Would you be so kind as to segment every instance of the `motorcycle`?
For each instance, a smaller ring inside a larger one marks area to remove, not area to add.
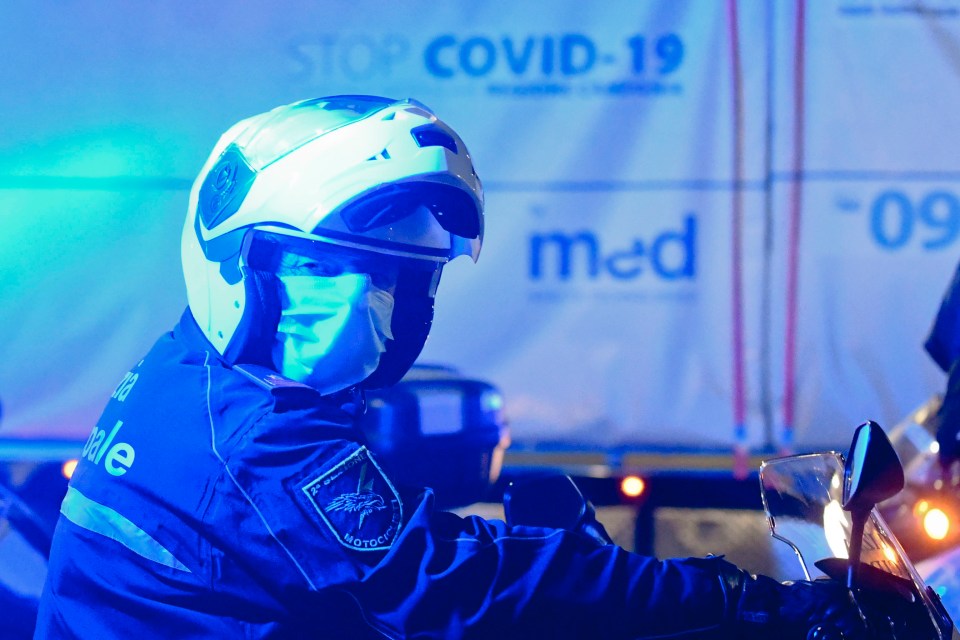
[[[960,514],[960,502],[958,488],[960,481],[956,469],[943,471],[938,460],[939,446],[936,439],[936,415],[942,402],[942,396],[934,395],[889,430],[889,438],[904,468],[906,485],[903,491],[879,505],[881,513],[910,557],[921,567],[927,559],[940,555],[957,547],[960,542],[960,531],[956,525]]]
[[[880,505],[881,512],[910,556],[915,560],[917,569],[926,582],[936,590],[948,612],[955,618],[960,614],[960,501],[960,468],[955,464],[945,471],[938,461],[939,446],[936,439],[936,415],[944,399],[939,394],[933,396],[907,416],[890,431],[890,438],[905,469],[907,489]]]
[[[864,615],[873,638],[885,640],[960,640],[960,635],[936,592],[926,585],[878,509],[877,504],[899,493],[904,485],[904,470],[886,434],[876,423],[868,422],[857,428],[847,457],[835,452],[796,455],[764,461],[760,469],[761,494],[772,537],[783,544],[783,575],[773,576],[782,580],[806,580],[829,579],[844,582],[854,595]],[[570,478],[556,477],[510,486],[504,494],[504,511],[508,523],[585,530],[600,543],[610,543],[591,506]],[[808,638],[838,638],[836,631],[818,624],[808,632]]]

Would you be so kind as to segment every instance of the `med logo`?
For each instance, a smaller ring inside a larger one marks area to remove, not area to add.
[[[696,278],[698,222],[695,215],[688,213],[677,227],[667,227],[644,236],[623,235],[613,239],[601,239],[593,230],[585,229],[574,232],[553,231],[532,233],[529,237],[529,250],[528,277],[532,281],[574,282],[580,280],[595,281],[602,278],[623,282],[647,278],[668,282],[691,281]]]
[[[366,447],[360,447],[357,451],[328,471],[306,481],[300,488],[313,508],[341,545],[354,550],[373,551],[388,549],[397,537],[402,519],[402,504],[395,489],[372,458]]]

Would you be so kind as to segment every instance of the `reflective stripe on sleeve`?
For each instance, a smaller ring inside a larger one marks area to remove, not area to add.
[[[60,511],[66,518],[79,527],[104,536],[116,541],[140,556],[168,567],[189,573],[189,569],[177,559],[165,548],[148,534],[126,518],[111,508],[89,499],[74,487],[68,487],[67,493],[62,503]]]

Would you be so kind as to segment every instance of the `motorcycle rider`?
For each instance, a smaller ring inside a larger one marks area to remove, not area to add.
[[[960,459],[960,367],[958,363],[960,359],[960,266],[959,264],[942,300],[929,335],[924,344],[925,349],[934,361],[948,376],[946,388],[940,405],[935,416],[936,436],[939,447],[938,456],[941,467],[951,475],[955,475]]]
[[[462,139],[422,103],[368,96],[336,96],[293,103],[240,122],[223,134],[193,185],[182,240],[182,259],[189,304],[179,323],[120,382],[88,440],[60,511],[39,616],[36,638],[298,637],[377,638],[539,637],[804,638],[812,624],[826,620],[850,638],[861,637],[863,621],[847,590],[832,582],[783,583],[745,573],[719,557],[659,560],[598,543],[584,532],[523,527],[435,510],[431,489],[406,490],[390,482],[354,424],[363,407],[363,390],[399,381],[421,351],[432,322],[433,302],[444,263],[465,253],[477,260],[484,232],[482,187]]]

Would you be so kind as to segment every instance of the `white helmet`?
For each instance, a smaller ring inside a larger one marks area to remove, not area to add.
[[[443,264],[463,253],[478,258],[483,234],[483,189],[462,139],[425,106],[413,100],[394,100],[371,96],[336,96],[296,102],[244,120],[230,128],[220,139],[193,185],[182,237],[182,260],[189,307],[202,332],[227,362],[271,365],[269,354],[280,314],[275,249],[291,245],[308,246],[317,251],[339,247],[394,257],[402,265],[392,326],[394,335],[367,386],[390,384],[402,376],[420,353],[432,320],[433,298]]]

